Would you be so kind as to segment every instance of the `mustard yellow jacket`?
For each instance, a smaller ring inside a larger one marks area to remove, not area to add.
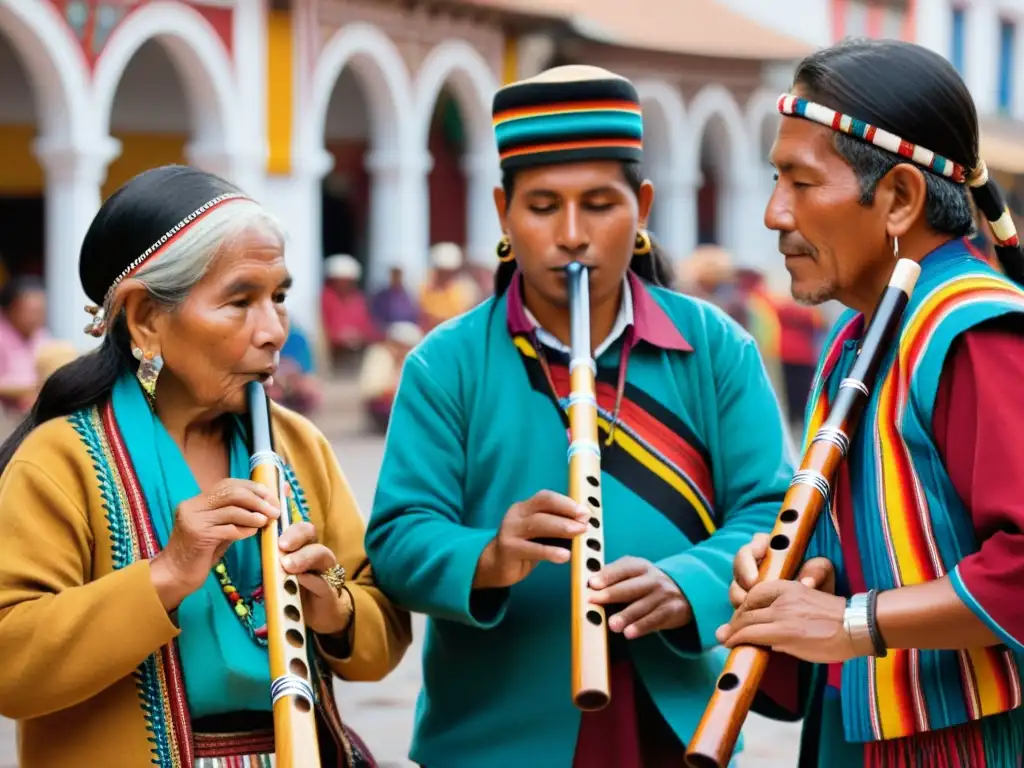
[[[0,478],[0,714],[18,721],[20,768],[175,768],[192,765],[191,731],[175,643],[179,630],[168,617],[151,582],[148,560],[156,545],[148,519],[139,513],[141,495],[109,406],[101,406],[42,424],[27,437]],[[324,436],[305,418],[275,405],[272,416],[277,449],[292,470],[310,520],[346,570],[356,611],[349,659],[332,658],[317,646],[327,684],[321,687],[322,705],[337,716],[329,683],[330,671],[346,680],[376,681],[396,667],[412,639],[409,618],[377,589],[363,549],[364,524],[349,487]]]

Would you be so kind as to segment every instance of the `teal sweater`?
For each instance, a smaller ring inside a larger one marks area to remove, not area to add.
[[[572,762],[581,716],[570,700],[570,595],[568,566],[541,563],[523,582],[497,594],[479,595],[471,587],[478,558],[510,506],[544,489],[567,493],[567,431],[553,400],[530,379],[529,361],[510,335],[505,295],[435,329],[406,359],[387,435],[385,453],[365,545],[381,589],[400,605],[428,616],[423,659],[423,686],[418,703],[411,759],[430,768],[569,767]],[[696,626],[689,645],[664,632],[629,642],[632,661],[658,709],[685,745],[704,711],[725,657],[713,634],[733,614],[727,598],[734,554],[755,532],[770,531],[793,472],[778,404],[753,339],[722,312],[707,303],[634,281],[636,308],[676,326],[693,350],[670,350],[640,341],[629,356],[627,394],[655,414],[664,408],[707,462],[707,489],[714,533],[697,535],[693,510],[680,495],[668,512],[656,473],[645,476],[634,461],[631,471],[602,475],[607,563],[630,554],[653,562],[677,583],[692,606]],[[613,383],[622,341],[601,354],[598,370]],[[647,492],[639,496],[622,478],[646,482]],[[619,438],[628,441],[629,404]],[[702,484],[696,467],[690,487],[699,493]]]

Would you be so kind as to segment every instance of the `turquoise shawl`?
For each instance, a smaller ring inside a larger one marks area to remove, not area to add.
[[[189,708],[192,718],[243,710],[271,710],[269,659],[267,649],[250,635],[222,590],[212,569],[202,587],[182,601],[176,617],[181,633],[177,640]],[[181,503],[200,494],[199,487],[180,450],[149,405],[134,375],[126,374],[117,381],[111,394],[114,414],[143,493],[159,546],[165,548],[171,532],[176,510]],[[262,582],[259,536],[232,543],[225,556],[229,576],[242,595],[249,596]],[[232,478],[249,478],[248,450],[241,420],[234,419],[230,435],[230,472]],[[266,624],[261,601],[254,606],[254,626]]]

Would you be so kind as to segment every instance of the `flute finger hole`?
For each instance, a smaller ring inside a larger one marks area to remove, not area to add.
[[[590,475],[586,475],[586,479],[589,484],[594,487],[599,487],[599,481],[597,477]]]
[[[796,509],[786,509],[780,514],[780,518],[781,522],[786,523],[791,523],[796,521],[799,515]]]
[[[770,547],[775,550],[779,551],[784,550],[790,546],[790,540],[788,536],[782,534],[778,534],[773,536],[770,542]]]
[[[288,629],[285,635],[287,642],[295,648],[301,648],[304,644],[304,639],[302,633],[294,629]]]
[[[300,621],[300,614],[299,610],[296,606],[292,605],[286,605],[284,609],[284,613],[287,618],[293,621]]]
[[[305,663],[299,659],[292,659],[289,665],[290,671],[295,675],[308,680],[309,671]]]
[[[288,594],[293,595],[297,594],[298,590],[298,585],[296,580],[292,579],[286,579],[283,586],[285,590]]]
[[[309,712],[311,708],[310,703],[304,698],[299,697],[295,696],[297,697],[293,697],[293,702],[296,709],[300,712],[304,714]]]
[[[732,673],[726,673],[721,676],[717,684],[718,689],[722,691],[730,691],[736,688],[739,684],[739,680],[738,676]]]
[[[599,560],[595,558],[588,558],[586,562],[586,568],[592,572],[598,572],[601,568],[601,564]]]
[[[599,627],[602,623],[602,618],[600,612],[593,610],[589,610],[591,611],[587,611],[586,616],[587,620],[592,624]]]
[[[590,517],[589,524],[595,529],[600,528],[600,520],[595,517]]]
[[[588,496],[587,501],[594,509],[600,508],[601,504],[600,505],[600,500],[593,496]]]
[[[601,543],[594,539],[587,539],[586,543],[589,548],[596,551],[601,551]]]

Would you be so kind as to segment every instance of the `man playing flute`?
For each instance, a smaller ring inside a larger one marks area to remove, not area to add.
[[[955,69],[937,53],[897,41],[851,41],[814,53],[799,65],[791,93],[779,99],[782,122],[771,156],[778,178],[765,215],[766,225],[778,231],[795,298],[813,304],[836,298],[848,307],[825,346],[807,410],[807,435],[813,438],[856,355],[858,338],[899,256],[917,261],[922,269],[894,348],[883,363],[862,420],[796,581],[755,583],[768,536],[760,535],[737,555],[731,597],[738,610],[717,636],[728,647],[750,643],[775,650],[761,692],[790,714],[807,713],[800,765],[839,768],[1016,768],[1024,755],[1024,714],[1021,710],[1021,664],[1024,659],[1024,447],[1020,440],[1024,401],[1015,394],[1024,376],[1024,254],[1002,198],[979,156],[979,127],[973,99]],[[976,257],[963,239],[973,231],[971,200],[990,225],[1002,273]],[[818,665],[800,700],[786,694],[786,664],[795,658]]]
[[[424,650],[424,677],[411,752],[412,760],[429,768],[603,768],[678,767],[723,660],[713,633],[732,613],[727,596],[734,553],[773,520],[792,474],[779,407],[752,337],[712,305],[666,289],[671,274],[646,228],[655,189],[642,175],[642,116],[637,91],[627,79],[597,67],[567,66],[507,86],[494,97],[495,128],[503,178],[494,196],[502,227],[495,297],[435,329],[406,359],[392,414],[367,542],[374,573],[384,591],[407,608],[429,615]],[[570,538],[588,531],[589,509],[567,497],[570,324],[566,266],[573,261],[589,267],[589,314],[596,370],[605,567],[592,575],[593,601],[606,607],[611,661],[609,705],[581,715],[571,696]]]

